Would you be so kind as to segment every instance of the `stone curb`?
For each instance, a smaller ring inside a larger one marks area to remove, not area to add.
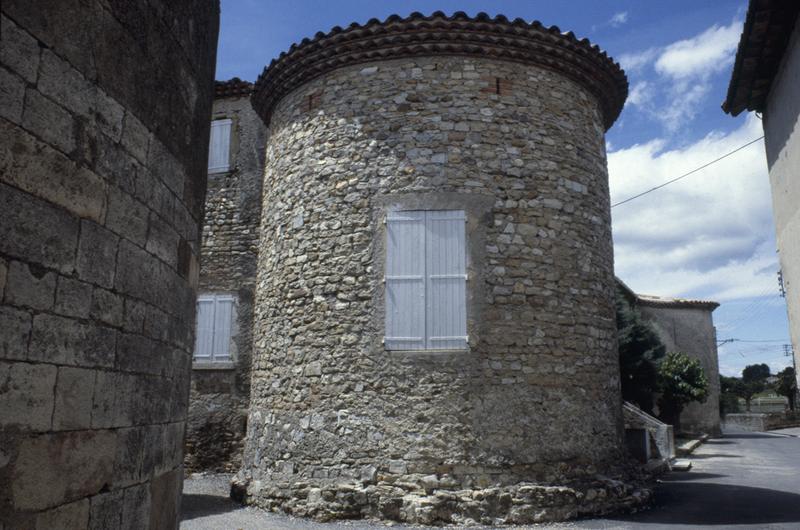
[[[676,448],[676,456],[686,456],[691,454],[694,450],[705,442],[709,437],[706,433],[698,438],[690,440],[682,444]]]

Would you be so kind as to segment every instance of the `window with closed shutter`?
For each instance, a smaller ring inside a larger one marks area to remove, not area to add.
[[[208,173],[216,173],[228,171],[230,168],[229,158],[232,120],[228,119],[213,120],[211,124],[208,163]]]
[[[230,351],[231,332],[235,299],[232,295],[216,294],[206,294],[198,296],[197,304],[197,327],[194,360],[198,362],[228,362],[232,360]]]
[[[407,211],[391,212],[387,215],[386,276],[386,311],[384,344],[387,350],[418,350],[465,349],[467,345],[466,320],[466,286],[465,213],[460,210],[434,210],[430,211]]]

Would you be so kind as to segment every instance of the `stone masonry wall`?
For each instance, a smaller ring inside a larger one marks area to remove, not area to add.
[[[704,403],[690,403],[684,409],[680,416],[681,430],[691,433],[704,433],[716,436],[721,434],[719,403],[720,388],[716,333],[712,318],[712,309],[688,306],[676,307],[640,302],[639,308],[644,318],[652,323],[668,352],[677,351],[682,352],[701,362],[709,384],[709,395]]]
[[[243,470],[235,481],[249,502],[318,518],[372,516],[416,522],[482,520],[490,524],[564,518],[626,502],[627,489],[599,481],[597,473],[614,474],[621,459],[621,407],[613,302],[613,262],[603,120],[596,100],[585,89],[553,70],[496,60],[444,56],[370,63],[338,69],[315,79],[279,101],[268,132],[255,319],[252,397]],[[383,349],[385,215],[390,209],[463,209],[467,212],[468,326],[468,351],[392,352]]]
[[[108,528],[176,529],[182,478],[182,446],[188,398],[200,227],[205,186],[205,165],[219,9],[215,0],[147,1],[4,1],[0,10],[0,488],[0,529]]]
[[[236,321],[233,326],[236,331],[232,338],[233,363],[227,365],[194,363],[192,377],[186,440],[185,464],[188,470],[238,471],[240,467],[249,401],[252,336],[253,302],[255,288],[264,152],[264,126],[245,94],[233,97],[216,98],[213,109],[213,119],[233,119],[231,134],[231,168],[230,172],[209,174],[201,258],[201,266],[198,293],[232,293],[236,298]]]

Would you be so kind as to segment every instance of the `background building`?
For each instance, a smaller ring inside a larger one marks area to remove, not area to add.
[[[198,294],[198,329],[194,355],[186,441],[186,470],[239,471],[249,402],[252,342],[252,325],[263,173],[264,141],[264,125],[250,104],[251,83],[234,79],[216,83],[211,129],[207,192]]]
[[[793,350],[796,366],[800,357],[800,99],[800,26],[800,3],[792,0],[751,0],[748,10],[723,110],[734,117],[747,109],[762,114],[767,160],[772,193],[773,211],[783,284],[785,292]]]

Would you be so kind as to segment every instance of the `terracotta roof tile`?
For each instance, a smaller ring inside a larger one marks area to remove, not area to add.
[[[254,85],[248,81],[244,81],[236,77],[226,81],[215,81],[215,98],[238,97],[248,97],[252,94]]]
[[[256,81],[253,105],[267,124],[277,101],[300,85],[337,68],[361,63],[405,57],[441,55],[462,55],[491,58],[535,65],[556,70],[578,82],[597,97],[603,113],[606,128],[611,126],[620,113],[628,92],[627,78],[619,65],[597,46],[584,39],[577,39],[572,32],[563,33],[557,26],[544,27],[539,21],[528,22],[519,18],[512,20],[500,15],[493,18],[484,13],[471,17],[461,11],[449,16],[438,10],[429,16],[416,12],[404,18],[394,14],[382,21],[374,18],[362,25],[353,22],[346,28],[334,27],[327,33],[318,32],[313,38],[306,38],[272,61]]]

